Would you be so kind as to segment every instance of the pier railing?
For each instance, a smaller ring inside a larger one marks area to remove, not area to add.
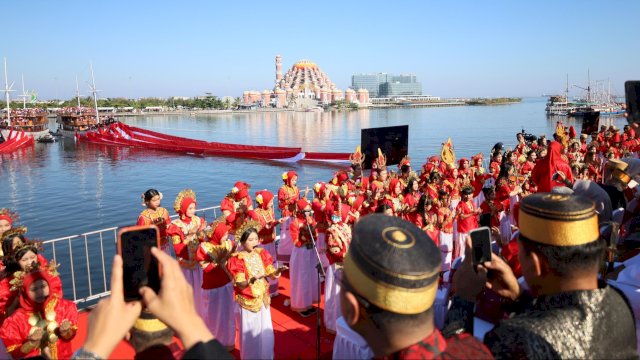
[[[120,227],[111,227],[109,228],[43,241],[45,255],[49,260],[53,260],[60,265],[58,269],[63,286],[64,297],[77,303],[79,308],[83,308],[93,305],[97,300],[110,294],[111,263],[117,248],[117,235]],[[220,206],[216,206],[199,209],[195,212],[209,222],[217,218],[220,212]],[[177,214],[171,217],[177,219]]]

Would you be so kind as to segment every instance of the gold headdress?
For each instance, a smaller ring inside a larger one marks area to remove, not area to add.
[[[18,291],[22,288],[24,281],[25,277],[32,273],[40,271],[46,272],[50,276],[54,277],[59,275],[57,269],[59,265],[55,261],[51,261],[50,263],[43,267],[41,267],[39,263],[36,262],[36,266],[31,269],[27,271],[17,271],[14,273],[14,277],[10,282],[11,287],[11,291]]]
[[[177,196],[174,203],[174,209],[176,212],[180,212],[181,206],[181,204],[185,197],[193,198],[195,202],[196,198],[196,195],[194,191],[190,189],[185,189],[180,192]]]
[[[4,208],[0,209],[0,217],[5,218],[9,220],[13,223],[17,222],[19,219],[19,218],[18,214],[12,211],[7,208]]]
[[[211,237],[217,226],[221,223],[226,223],[227,217],[225,214],[223,214],[217,218],[209,224],[205,230],[205,235],[207,239],[211,238]]]
[[[235,233],[236,236],[239,242],[239,237],[247,230],[251,228],[255,229],[259,232],[262,228],[261,223],[258,221],[251,219],[247,219],[242,225],[238,227]]]
[[[378,148],[378,155],[373,164],[378,171],[381,171],[386,170],[386,165],[387,159],[385,155],[382,152],[380,148]]]
[[[11,239],[19,235],[24,235],[27,231],[27,227],[22,225],[20,226],[13,227],[5,232],[0,239],[0,241],[4,241],[6,239]]]
[[[448,138],[447,142],[443,143],[442,145],[441,154],[441,158],[443,162],[452,167],[454,166],[456,159],[455,152],[453,151],[453,147],[451,138]]]
[[[407,155],[405,155],[401,160],[398,165],[398,169],[401,169],[403,165],[404,166],[411,166],[410,161],[410,157]]]
[[[360,146],[357,146],[355,152],[349,156],[349,159],[352,165],[359,165],[361,166],[364,161],[364,157],[361,151],[361,150]]]

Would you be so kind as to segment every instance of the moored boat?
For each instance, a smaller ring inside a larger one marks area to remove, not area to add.
[[[58,133],[62,134],[65,137],[73,137],[77,134],[80,135],[84,135],[87,131],[96,130],[101,126],[115,122],[114,117],[101,117],[96,120],[96,113],[94,109],[85,107],[73,107],[60,109],[57,114]]]
[[[9,117],[5,116],[0,124],[0,132],[5,140],[11,131],[21,131],[37,140],[46,135],[49,134],[47,111],[43,109],[38,109],[29,108],[25,109],[11,109]]]

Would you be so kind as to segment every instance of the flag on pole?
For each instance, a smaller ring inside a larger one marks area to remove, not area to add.
[[[37,93],[34,91],[32,91],[31,94],[30,102],[31,104],[35,104],[37,99]]]

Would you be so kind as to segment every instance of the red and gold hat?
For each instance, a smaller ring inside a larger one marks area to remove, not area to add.
[[[349,156],[349,159],[352,165],[354,166],[358,165],[361,166],[364,161],[364,157],[361,151],[361,150],[360,146],[357,146],[355,152]]]
[[[11,226],[16,222],[17,222],[19,218],[17,214],[18,213],[13,212],[6,208],[2,208],[1,210],[0,208],[0,220],[5,220],[9,222],[10,226]]]

